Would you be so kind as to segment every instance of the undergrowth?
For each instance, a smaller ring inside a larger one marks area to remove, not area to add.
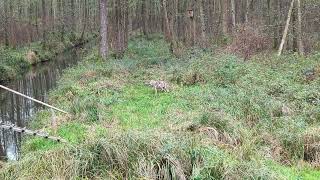
[[[320,173],[317,169],[316,153],[320,150],[312,148],[320,141],[314,139],[307,142],[307,136],[318,137],[315,129],[319,127],[320,111],[320,96],[318,92],[320,85],[320,77],[316,70],[319,66],[319,53],[306,58],[293,55],[283,57],[270,56],[257,56],[245,62],[235,56],[194,49],[177,59],[170,55],[168,45],[162,40],[145,40],[138,38],[130,42],[128,51],[123,59],[116,60],[111,58],[106,61],[101,61],[96,49],[76,67],[67,70],[59,83],[59,87],[50,94],[50,103],[68,111],[73,115],[66,117],[62,115],[57,117],[59,128],[57,135],[69,141],[64,145],[37,138],[27,138],[23,146],[21,161],[7,163],[1,171],[0,179],[90,179],[94,178],[127,179],[319,179]],[[49,111],[41,111],[35,118],[30,127],[50,131],[49,125],[51,117]],[[151,80],[162,80],[170,83],[170,91],[156,94],[153,89],[144,84]],[[314,70],[313,77],[308,77],[309,70]]]
[[[79,34],[74,37],[69,34],[67,34],[62,42],[58,40],[58,35],[56,34],[50,33],[48,37],[48,42],[45,48],[43,46],[41,42],[34,42],[24,46],[14,47],[16,48],[10,47],[6,47],[0,46],[0,82],[14,79],[18,77],[22,74],[27,70],[28,70],[30,66],[38,63],[46,61],[51,60],[58,54],[69,48],[73,47],[80,43],[82,43],[79,39]]]

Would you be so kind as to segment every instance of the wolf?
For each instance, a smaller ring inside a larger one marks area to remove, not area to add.
[[[145,84],[151,87],[153,87],[153,90],[154,88],[156,95],[157,93],[157,91],[168,92],[169,92],[169,84],[167,82],[163,81],[158,81],[152,80],[148,82]]]

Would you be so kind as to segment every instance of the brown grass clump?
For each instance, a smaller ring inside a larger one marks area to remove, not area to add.
[[[271,49],[271,40],[266,36],[262,34],[256,30],[254,28],[247,25],[243,25],[238,27],[238,29],[234,35],[234,38],[232,44],[227,47],[227,51],[228,51],[242,57],[246,60],[253,56],[254,55],[263,51]]]
[[[29,63],[33,65],[37,63],[38,62],[38,58],[36,52],[29,50],[26,54],[26,59]]]
[[[81,77],[81,80],[84,81],[92,79],[97,77],[98,73],[95,71],[89,71],[85,72]]]
[[[316,167],[320,167],[320,136],[319,131],[320,133],[320,128],[312,128],[308,130],[307,130],[305,134],[304,135],[304,160],[311,163],[312,165]]]
[[[208,136],[216,146],[220,146],[219,147],[224,149],[226,148],[230,148],[232,149],[241,144],[240,139],[235,138],[231,136],[231,135],[226,132],[220,132],[214,128],[210,127],[203,127],[198,129],[199,132],[204,134]]]
[[[269,146],[267,147],[270,147],[269,151],[266,153],[270,153],[267,155],[269,156],[273,159],[283,164],[287,165],[291,164],[288,152],[282,147],[281,142],[270,134],[268,133],[263,133],[261,137],[262,137],[263,142]]]

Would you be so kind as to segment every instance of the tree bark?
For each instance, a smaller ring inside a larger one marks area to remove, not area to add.
[[[144,36],[148,36],[148,28],[147,30],[148,24],[147,5],[146,0],[142,0],[141,14],[142,18],[142,31]]]
[[[166,37],[168,41],[172,42],[172,34],[170,26],[169,17],[168,19],[167,5],[167,1],[165,0],[163,0],[162,3],[164,15],[165,27],[165,37]]]
[[[283,35],[280,46],[278,52],[278,56],[281,56],[285,42],[286,42],[286,38],[288,33],[290,22],[293,9],[294,3],[295,0],[292,0],[288,14],[288,15],[285,28],[283,34]]]
[[[245,23],[248,23],[249,21],[249,12],[250,4],[250,0],[246,0],[246,8],[245,19]]]
[[[65,9],[64,5],[63,0],[57,0],[58,10],[59,16],[58,14],[59,19],[58,17],[59,21],[58,19],[59,23],[59,29],[60,41],[63,42],[64,42],[64,37],[65,29],[64,25],[65,27],[64,16],[63,18],[64,14],[64,9]]]
[[[108,30],[107,25],[108,27],[107,16],[107,0],[100,0],[99,6],[100,10],[100,35],[101,39],[100,44],[100,54],[103,59],[107,59],[108,53],[108,45],[107,36]]]
[[[162,3],[164,16],[165,26],[165,34],[166,38],[170,43],[170,47],[171,53],[175,54],[176,44],[175,36],[174,35],[174,31],[172,26],[169,20],[167,8],[167,0],[163,0]]]
[[[304,47],[302,39],[302,18],[301,5],[301,1],[299,0],[297,0],[297,4],[298,16],[297,31],[297,40],[298,48],[300,55],[304,55]]]
[[[80,41],[83,41],[84,39],[85,32],[87,28],[88,18],[87,0],[84,0],[83,15],[83,27],[82,32],[80,37]]]
[[[8,4],[7,0],[4,0],[4,17],[5,15],[4,20],[4,25],[5,41],[5,46],[8,47],[9,45],[9,33],[8,26],[9,28],[8,13]]]
[[[76,34],[75,36],[76,32],[76,23],[75,10],[76,12],[75,8],[75,4],[74,0],[71,0],[70,4],[71,8],[70,13],[71,18],[70,16],[71,22],[70,21],[71,25],[71,32],[73,40],[75,40],[76,36],[75,38]]]
[[[42,0],[42,32],[43,34],[42,45],[45,50],[47,42],[47,41],[46,22],[47,19],[46,8],[45,0]]]
[[[232,30],[233,32],[236,26],[236,19],[235,4],[235,0],[231,0],[231,11],[232,25]]]
[[[221,5],[222,21],[222,29],[223,35],[228,35],[229,31],[229,27],[228,27],[229,25],[228,18],[229,20],[228,15],[228,10],[227,1],[224,0],[220,0]]]
[[[202,48],[206,47],[207,41],[206,35],[206,31],[205,16],[203,6],[203,0],[199,0],[198,2],[199,2],[198,6],[199,6],[200,15],[201,27],[201,44],[200,42]]]

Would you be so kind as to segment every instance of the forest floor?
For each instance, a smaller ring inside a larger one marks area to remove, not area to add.
[[[68,141],[68,143],[57,143],[42,139],[30,137],[25,137],[22,149],[21,161],[6,163],[0,171],[1,179],[79,179],[83,178],[140,179],[310,179],[320,179],[318,145],[320,141],[320,99],[319,54],[310,55],[307,59],[292,54],[280,57],[261,55],[245,62],[235,56],[209,50],[191,49],[178,59],[170,54],[168,45],[161,39],[145,40],[137,37],[131,41],[124,58],[120,60],[110,59],[106,61],[100,60],[96,49],[75,67],[67,70],[59,82],[59,87],[50,94],[50,103],[71,113],[71,116],[58,115],[59,128],[57,134]],[[31,126],[34,129],[42,129],[50,132],[51,111],[44,110],[38,113]],[[170,83],[170,91],[155,93],[153,89],[144,84],[151,80],[162,80]]]

